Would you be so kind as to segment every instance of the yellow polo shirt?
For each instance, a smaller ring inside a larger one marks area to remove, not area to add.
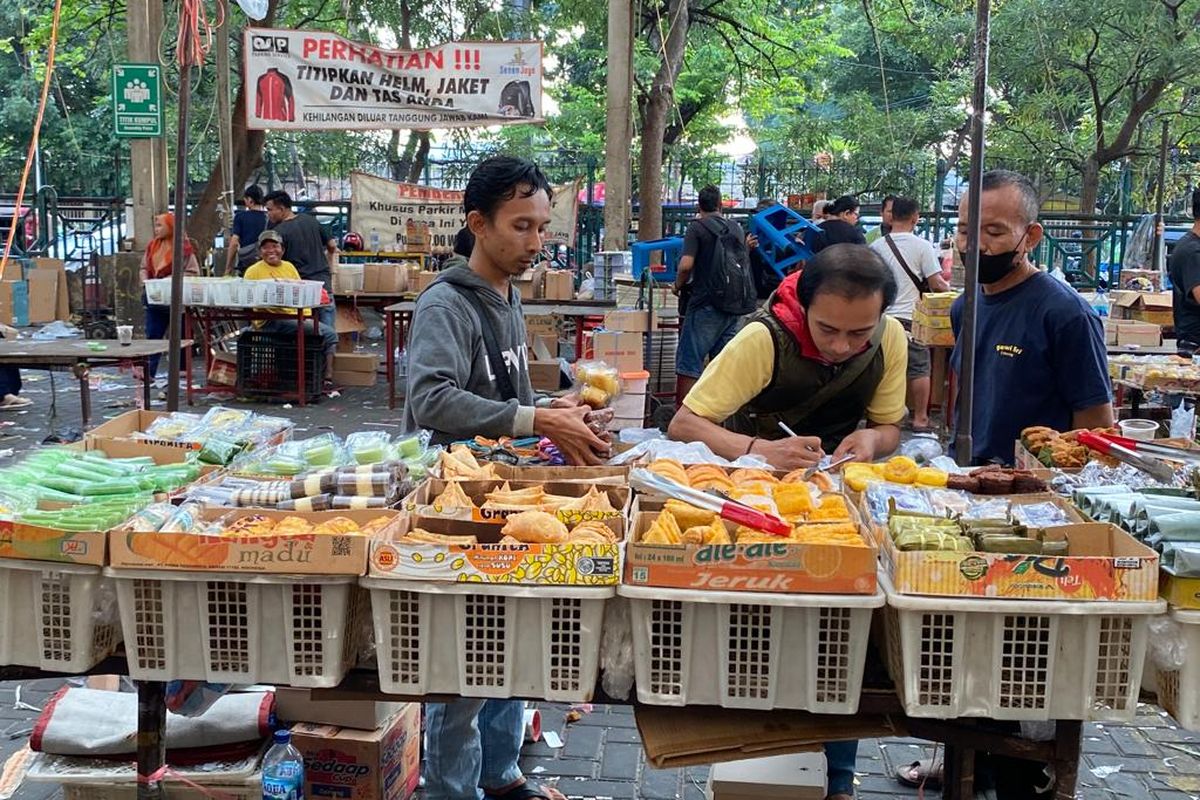
[[[684,405],[694,413],[720,425],[764,390],[770,383],[774,369],[775,354],[772,336],[766,325],[760,322],[752,322],[744,326],[716,358],[711,361],[684,400]],[[881,344],[884,358],[884,374],[866,411],[868,421],[875,424],[896,424],[902,420],[906,412],[907,335],[900,323],[894,318],[886,317],[887,322]],[[796,430],[797,435],[808,435],[802,430]]]
[[[283,260],[274,268],[261,259],[245,269],[244,278],[248,280],[301,280],[299,273],[291,262]],[[284,307],[270,307],[258,310],[276,313],[295,315],[297,309]],[[265,321],[259,320],[253,323],[255,327],[262,327]],[[305,316],[310,316],[312,311],[305,309]]]

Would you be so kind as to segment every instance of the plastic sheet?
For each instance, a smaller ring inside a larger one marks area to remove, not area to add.
[[[874,521],[881,524],[886,523],[890,515],[892,502],[897,510],[932,515],[937,514],[927,492],[905,485],[888,483],[880,481],[869,484],[866,490],[866,499],[869,512]]]
[[[1167,672],[1180,670],[1187,661],[1188,654],[1187,641],[1180,624],[1167,615],[1157,615],[1150,618],[1148,622],[1149,634],[1148,639],[1149,657],[1157,668]]]
[[[685,464],[711,463],[725,466],[770,468],[769,464],[763,457],[755,455],[741,457],[733,461],[729,461],[718,456],[703,443],[695,442],[688,443],[664,439],[653,439],[644,442],[610,460],[610,464],[617,465],[633,463],[638,461],[665,458],[673,459]]]
[[[1196,411],[1194,406],[1190,409],[1186,407],[1185,400],[1181,399],[1179,405],[1172,410],[1170,425],[1170,437],[1190,441],[1195,438],[1196,430]]]
[[[625,700],[629,698],[635,678],[635,672],[630,601],[620,595],[607,601],[600,649],[600,667],[602,671],[601,684],[606,694],[615,699]]]
[[[1173,542],[1165,545],[1163,549],[1162,566],[1170,570],[1173,575],[1180,577],[1200,577],[1200,543],[1185,543]]]
[[[1012,506],[1012,517],[1019,522],[1030,527],[1041,528],[1059,526],[1069,524],[1071,521],[1066,511],[1054,503],[1048,502],[1025,504],[1017,504]]]
[[[944,449],[936,434],[915,434],[912,438],[902,444],[899,449],[899,454],[913,459],[918,464],[923,466],[930,464],[944,454]]]

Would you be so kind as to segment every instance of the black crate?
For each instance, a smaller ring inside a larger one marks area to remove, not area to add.
[[[297,338],[296,333],[277,333],[249,330],[240,333],[237,349],[237,391],[240,396],[265,397],[297,396],[298,379]],[[305,336],[305,377],[307,401],[321,398],[325,363],[323,338],[308,332]]]

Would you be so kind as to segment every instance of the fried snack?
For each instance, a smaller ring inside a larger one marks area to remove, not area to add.
[[[546,512],[553,513],[563,508],[568,504],[579,499],[574,497],[558,495],[546,494],[538,505],[538,509]]]
[[[641,541],[647,544],[677,545],[682,543],[682,532],[678,523],[672,513],[664,509],[653,522],[643,535]]]
[[[593,530],[587,530],[577,535],[573,534],[568,541],[571,544],[593,544],[602,545],[613,544],[606,537]]]
[[[409,543],[417,543],[447,545],[478,545],[477,536],[471,535],[460,536],[432,533],[423,529],[417,528],[410,531],[400,540]]]
[[[734,488],[734,484],[721,468],[715,465],[707,464],[692,465],[687,470],[687,475],[692,488],[704,490],[714,488],[728,493]]]
[[[1059,433],[1055,430],[1051,428],[1043,426],[1032,426],[1021,431],[1020,438],[1030,452],[1036,454],[1045,446],[1054,440],[1059,438]]]
[[[881,476],[867,464],[847,464],[843,469],[842,473],[844,482],[849,489],[856,492],[865,491],[869,483],[881,480]]]
[[[395,517],[381,516],[371,520],[361,528],[364,535],[373,535],[381,531],[393,522]]]
[[[357,523],[346,517],[342,516],[338,516],[324,522],[313,529],[314,534],[338,535],[359,534],[362,532]]]
[[[496,478],[495,464],[488,462],[485,466],[480,464],[468,446],[460,444],[441,454],[441,466],[443,478],[447,480],[484,480]]]
[[[765,482],[773,484],[778,483],[779,479],[766,470],[758,468],[743,468],[735,471],[729,475],[730,481],[731,479],[736,486],[748,482]]]
[[[922,467],[917,470],[915,483],[921,486],[945,487],[949,475],[943,470],[930,467]]]
[[[868,546],[854,523],[833,523],[831,524],[810,524],[797,526],[789,537],[790,541],[808,544],[831,544],[853,546]]]
[[[776,516],[781,516],[774,499],[769,495],[749,495],[739,498],[737,502],[754,509]]]
[[[805,481],[803,476],[807,468],[799,468],[788,473],[781,479],[781,483],[789,484],[794,483],[801,483]]]
[[[610,401],[611,395],[599,388],[589,385],[582,388],[579,395],[581,403],[595,409],[600,409],[606,407]]]
[[[735,483],[734,487],[729,494],[735,499],[739,499],[750,496],[762,496],[769,497],[773,495],[774,488],[780,484],[756,480],[739,483]]]
[[[671,499],[664,504],[664,511],[673,517],[679,528],[686,529],[710,524],[716,516],[715,512],[695,507],[678,500]]]
[[[525,543],[511,536],[504,536],[500,539],[499,544],[509,546],[524,545]]]
[[[535,506],[542,502],[545,495],[543,487],[539,486],[532,486],[517,490],[512,490],[507,480],[500,488],[487,493],[484,499],[498,504],[518,506],[522,505]]]
[[[785,543],[789,541],[787,538],[768,533],[743,526],[739,526],[735,533],[735,540],[737,544],[772,544]]]
[[[672,459],[657,459],[649,464],[647,468],[650,471],[663,477],[685,486],[690,486],[690,481],[685,469],[681,463]]]
[[[734,543],[722,519],[714,516],[712,523],[706,528],[702,544],[707,545],[725,545]]]
[[[573,543],[577,541],[582,537],[592,540],[599,536],[600,543],[615,544],[618,540],[616,533],[603,522],[592,520],[579,523],[571,531],[569,540]]]
[[[779,512],[785,518],[805,515],[814,508],[812,496],[807,484],[801,483],[782,483],[775,486],[773,497]]]
[[[602,492],[594,485],[589,488],[587,493],[581,497],[573,499],[561,506],[561,510],[568,511],[595,512],[612,512],[616,511],[609,500],[607,492]]]
[[[565,525],[553,515],[542,511],[525,511],[509,517],[501,531],[502,535],[510,535],[524,543],[562,543],[568,539],[568,531]]]
[[[888,460],[885,464],[882,476],[888,481],[901,484],[912,484],[915,480],[918,473],[918,466],[914,460],[905,456],[897,456]]]
[[[463,490],[459,482],[455,481],[448,481],[446,489],[433,500],[432,505],[438,508],[473,508],[476,506],[471,499]]]
[[[808,514],[808,521],[812,522],[823,521],[848,521],[852,519],[845,500],[842,496],[832,494],[823,496],[819,501],[819,505]]]
[[[285,535],[308,534],[313,532],[313,526],[309,521],[301,517],[293,516],[287,516],[281,520],[276,524],[271,532],[274,535]]]
[[[836,488],[832,477],[826,472],[815,472],[807,482],[817,487],[821,493],[834,491]]]

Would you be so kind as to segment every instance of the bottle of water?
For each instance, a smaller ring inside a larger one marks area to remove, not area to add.
[[[1101,289],[1097,291],[1092,303],[1092,307],[1101,318],[1105,318],[1109,316],[1110,306],[1109,299],[1105,290]]]
[[[373,228],[369,235],[371,251],[377,254],[381,251],[380,245],[381,239],[378,229]]]
[[[304,800],[304,771],[303,758],[299,752],[290,742],[290,730],[277,730],[274,734],[274,743],[264,757],[262,773],[263,800]]]

